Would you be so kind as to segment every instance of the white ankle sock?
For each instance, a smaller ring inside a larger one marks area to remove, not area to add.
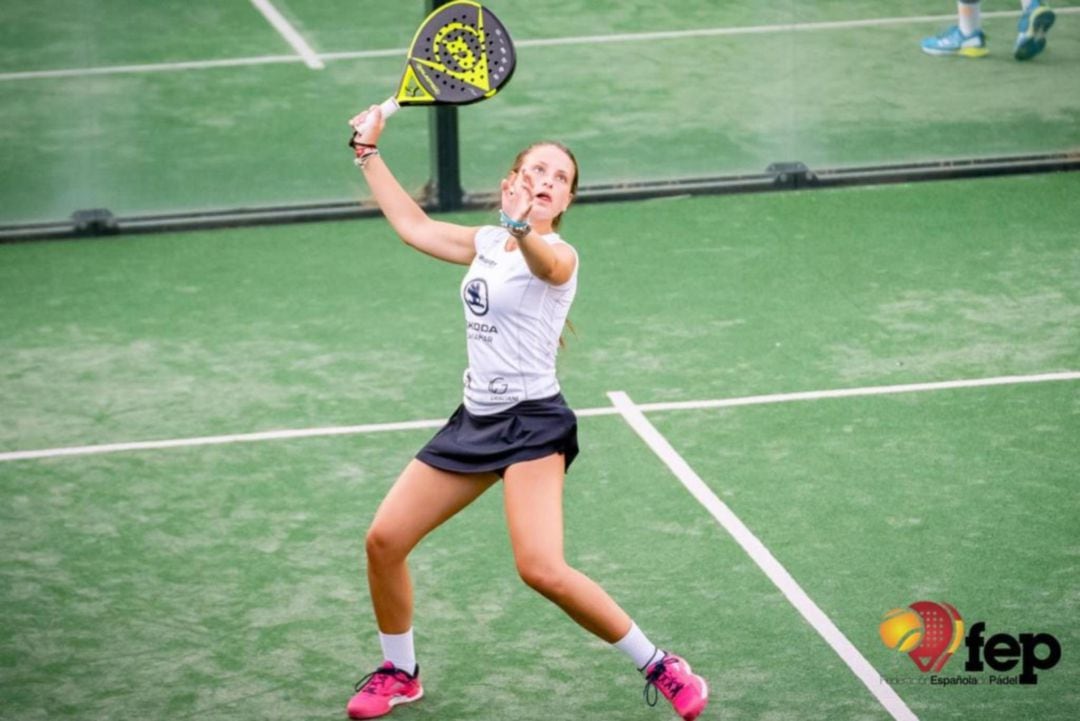
[[[624,653],[632,660],[639,671],[644,671],[648,665],[663,656],[663,652],[649,640],[633,621],[631,628],[627,635],[613,644],[616,648]]]
[[[981,28],[981,3],[968,3],[958,2],[958,24],[962,33],[968,37]]]
[[[413,629],[411,628],[403,634],[385,634],[379,631],[379,637],[385,660],[392,662],[396,668],[405,671],[411,675],[416,675],[416,662],[414,644]]]

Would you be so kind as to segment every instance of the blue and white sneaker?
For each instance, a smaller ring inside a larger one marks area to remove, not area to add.
[[[1014,55],[1017,60],[1029,60],[1044,50],[1046,43],[1046,34],[1055,22],[1055,14],[1050,8],[1039,1],[1035,0],[1027,10],[1022,13],[1018,25],[1019,32],[1014,49]]]
[[[964,35],[958,26],[951,26],[939,35],[922,39],[921,47],[924,53],[936,56],[955,55],[975,58],[984,56],[988,54],[985,35],[980,29],[969,35]]]

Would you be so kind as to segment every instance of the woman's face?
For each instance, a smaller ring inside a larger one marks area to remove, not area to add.
[[[525,176],[531,183],[533,194],[533,202],[530,218],[534,220],[550,221],[565,211],[573,199],[572,186],[576,170],[572,159],[558,147],[550,145],[540,145],[528,151],[518,172]]]

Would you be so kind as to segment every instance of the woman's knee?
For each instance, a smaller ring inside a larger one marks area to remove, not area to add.
[[[365,548],[369,563],[393,563],[405,560],[411,548],[407,542],[385,524],[373,523],[367,532],[365,539]]]
[[[516,563],[519,576],[526,585],[548,598],[559,597],[565,593],[572,570],[562,559],[538,558],[519,558]]]

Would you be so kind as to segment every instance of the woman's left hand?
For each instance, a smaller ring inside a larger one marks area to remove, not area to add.
[[[514,221],[526,221],[532,208],[534,192],[531,178],[519,169],[512,178],[501,180],[501,210]]]

